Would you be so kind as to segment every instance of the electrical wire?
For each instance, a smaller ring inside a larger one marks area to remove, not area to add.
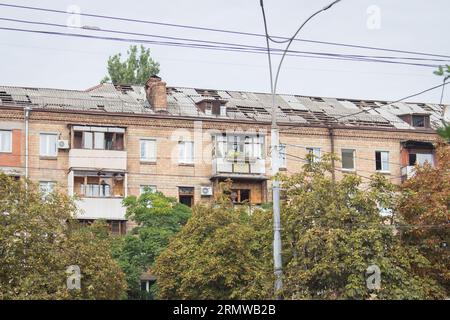
[[[89,28],[82,26],[71,26],[64,24],[51,23],[47,22],[35,21],[4,17],[0,17],[0,21],[4,21],[44,26],[73,29],[77,29],[96,32],[103,32],[136,36],[141,36],[153,38],[158,38],[172,40],[185,41],[210,44],[219,45],[235,46],[238,48],[261,50],[265,51],[266,48],[258,46],[253,46],[237,43],[223,42],[203,40],[199,39],[174,37],[151,34],[134,32],[130,32],[103,28]],[[293,53],[310,54],[341,57],[358,58],[390,59],[397,60],[411,60],[424,61],[445,62],[449,62],[449,59],[422,58],[391,56],[355,55],[357,54],[339,54],[327,52],[301,51],[295,50],[288,50],[288,52]],[[283,52],[283,50],[274,48],[272,51],[277,52]]]
[[[188,43],[169,41],[162,41],[142,39],[117,37],[111,37],[74,33],[50,31],[44,30],[37,30],[18,28],[0,27],[0,30],[18,32],[38,34],[68,37],[74,37],[86,39],[90,39],[114,41],[129,43],[133,43],[148,44],[166,46],[191,48],[220,51],[225,52],[239,52],[257,54],[266,54],[266,49],[239,47],[234,46],[236,45],[223,46],[203,44]],[[431,64],[407,62],[386,60],[382,59],[358,57],[358,56],[353,57],[345,54],[320,53],[302,54],[273,52],[274,55],[288,56],[313,59],[337,60],[382,63],[398,65],[405,65],[431,68],[435,69],[440,66],[437,64]]]
[[[80,12],[81,13],[73,13],[74,14],[81,16],[126,22],[149,24],[169,27],[190,29],[203,31],[224,33],[245,36],[262,37],[266,37],[266,35],[262,34],[247,32],[210,28],[188,25],[177,24],[154,21],[128,18]],[[343,43],[322,41],[306,39],[294,39],[294,41],[298,41],[326,45],[372,50],[409,54],[411,55],[434,56],[432,57],[450,58],[450,55],[446,55],[431,53],[412,51],[394,49],[377,47]],[[51,9],[47,8],[27,6],[4,3],[0,3],[0,6],[12,8],[38,11],[52,13],[67,15],[71,13],[63,10]],[[271,39],[279,39],[288,42],[290,38],[275,36],[270,36]]]

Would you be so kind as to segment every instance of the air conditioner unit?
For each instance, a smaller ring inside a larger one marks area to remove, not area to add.
[[[201,189],[201,196],[212,196],[213,192],[212,187],[210,186],[202,186]]]
[[[67,140],[58,140],[58,149],[67,149],[71,148],[69,146],[69,141]]]

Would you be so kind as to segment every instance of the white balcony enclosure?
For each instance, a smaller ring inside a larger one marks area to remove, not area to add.
[[[265,175],[265,159],[255,159],[251,161],[245,161],[233,160],[225,158],[215,158],[212,163],[213,169],[212,167],[213,175],[222,174],[238,174]]]
[[[88,220],[93,219],[118,220],[126,220],[125,216],[126,208],[122,206],[122,202],[123,198],[82,198],[81,200],[77,200],[76,203],[79,210],[76,219],[86,219]]]
[[[106,150],[84,149],[71,149],[69,152],[69,168],[85,168],[103,170],[121,170],[125,171],[127,168],[127,151]]]
[[[413,166],[406,166],[401,168],[401,174],[403,179],[405,180],[410,178],[414,176],[415,174],[415,167]]]

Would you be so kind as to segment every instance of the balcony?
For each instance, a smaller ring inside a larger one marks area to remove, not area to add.
[[[415,175],[415,166],[404,166],[406,167],[402,167],[401,170],[402,181],[409,179]]]
[[[125,216],[126,210],[122,205],[123,198],[84,198],[76,201],[77,207],[79,208],[79,212],[77,216],[78,219],[87,219],[85,220],[94,219],[117,220],[126,220]]]
[[[83,149],[71,149],[69,152],[69,168],[84,168],[102,170],[121,170],[125,171],[127,168],[127,151],[107,150]]]
[[[231,175],[254,176],[261,176],[265,175],[265,159],[250,159],[246,161],[238,159],[226,158],[214,158],[212,162],[212,171],[213,175]]]

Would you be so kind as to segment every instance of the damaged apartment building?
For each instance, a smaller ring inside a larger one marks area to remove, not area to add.
[[[151,76],[146,86],[102,84],[84,91],[0,86],[0,171],[18,178],[28,178],[38,184],[43,192],[59,191],[78,196],[79,219],[87,223],[100,218],[106,220],[114,233],[124,233],[134,225],[127,221],[122,201],[124,197],[139,194],[145,190],[158,190],[190,206],[200,201],[211,201],[221,181],[232,179],[232,200],[237,204],[259,205],[270,201],[270,154],[271,94],[262,93],[170,87],[157,76]],[[434,163],[434,143],[437,139],[436,128],[442,124],[445,106],[425,103],[412,103],[326,98],[280,94],[276,96],[277,120],[280,127],[280,169],[287,174],[299,172],[306,161],[315,161],[326,153],[334,152],[341,160],[334,162],[334,175],[337,180],[344,174],[354,173],[366,179],[378,171],[395,183],[400,183],[414,174],[414,164]]]

